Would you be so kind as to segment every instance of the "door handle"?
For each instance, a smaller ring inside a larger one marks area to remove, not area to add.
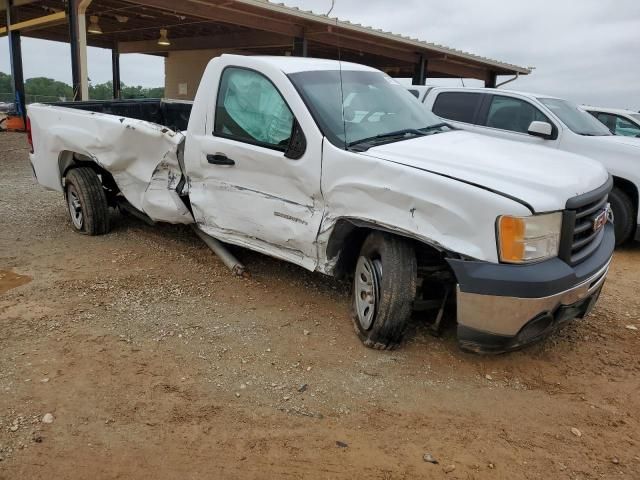
[[[206,158],[209,164],[229,166],[235,165],[235,161],[229,158],[223,154],[207,154]]]

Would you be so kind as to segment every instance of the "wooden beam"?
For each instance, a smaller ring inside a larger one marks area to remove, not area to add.
[[[7,27],[0,27],[0,36],[5,36],[8,32],[8,30],[17,31],[26,31],[33,30],[59,24],[66,22],[66,12],[62,11],[56,13],[20,22],[13,23]]]
[[[428,59],[428,73],[435,72],[446,74],[453,77],[466,78],[472,78],[482,80],[484,81],[487,77],[487,70],[485,69],[457,63],[450,60],[434,59]]]
[[[409,64],[414,64],[418,61],[419,57],[416,53],[404,50],[396,49],[381,45],[367,42],[362,40],[351,37],[338,36],[336,33],[328,32],[316,32],[312,37],[308,37],[308,41],[332,46],[338,48],[342,48],[380,56],[402,61]]]
[[[221,22],[269,32],[284,34],[290,37],[304,37],[303,27],[294,24],[289,20],[279,20],[264,14],[253,14],[228,8],[233,3],[226,2],[218,3],[201,0],[185,0],[177,2],[173,0],[135,0],[135,4],[167,11],[172,13],[197,17],[214,22]]]
[[[13,7],[17,7],[33,3],[38,0],[13,0],[12,5]],[[0,11],[6,10],[8,5],[7,0],[0,0]]]
[[[249,49],[255,47],[287,47],[291,48],[293,39],[287,36],[265,32],[250,32],[246,33],[234,33],[209,36],[176,38],[168,37],[172,45],[166,46],[162,46],[158,45],[156,40],[150,40],[123,42],[118,42],[118,49],[121,54],[128,53],[146,53],[188,50],[213,49]]]

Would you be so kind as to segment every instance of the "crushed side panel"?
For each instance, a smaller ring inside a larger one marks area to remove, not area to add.
[[[38,179],[43,185],[60,190],[59,182],[58,159],[62,152],[69,151],[86,156],[111,173],[122,194],[135,208],[145,213],[153,220],[171,223],[194,223],[194,219],[176,192],[176,188],[182,176],[177,155],[185,136],[158,124],[118,116],[45,105],[35,105],[28,108],[34,131],[35,151],[32,160]],[[54,185],[54,177],[59,184]]]

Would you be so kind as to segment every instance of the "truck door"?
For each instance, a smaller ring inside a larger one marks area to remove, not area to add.
[[[209,78],[218,82],[215,102],[207,116],[205,131],[188,136],[185,161],[190,183],[190,198],[195,219],[204,231],[221,240],[240,245],[295,263],[311,270],[316,268],[318,256],[315,242],[324,209],[320,188],[322,139],[313,120],[288,79],[282,72],[262,72],[243,66],[227,65]],[[302,155],[290,155],[290,145],[293,140],[299,148],[302,141],[306,144]],[[201,85],[205,84],[207,77],[206,73]]]
[[[531,122],[538,121],[550,124],[557,139],[558,127],[538,108],[527,100],[505,95],[491,94],[486,97],[486,105],[478,119],[477,132],[511,140],[539,145],[557,147],[557,142],[531,135],[527,132]]]

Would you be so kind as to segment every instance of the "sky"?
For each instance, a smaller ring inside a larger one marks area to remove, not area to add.
[[[541,0],[531,1],[485,0],[450,0],[442,1],[404,0],[398,3],[387,0],[336,0],[331,16],[440,44],[521,66],[535,66],[535,72],[510,84],[509,88],[546,94],[592,105],[640,110],[640,0]],[[24,77],[45,76],[71,83],[69,45],[23,38]],[[163,58],[140,55],[121,55],[121,78],[127,85],[160,86],[164,83]],[[89,52],[89,75],[94,84],[111,80],[110,50],[91,48]],[[331,0],[284,0],[285,4],[325,14],[331,6]],[[6,38],[0,38],[0,71],[9,72],[8,46]]]

